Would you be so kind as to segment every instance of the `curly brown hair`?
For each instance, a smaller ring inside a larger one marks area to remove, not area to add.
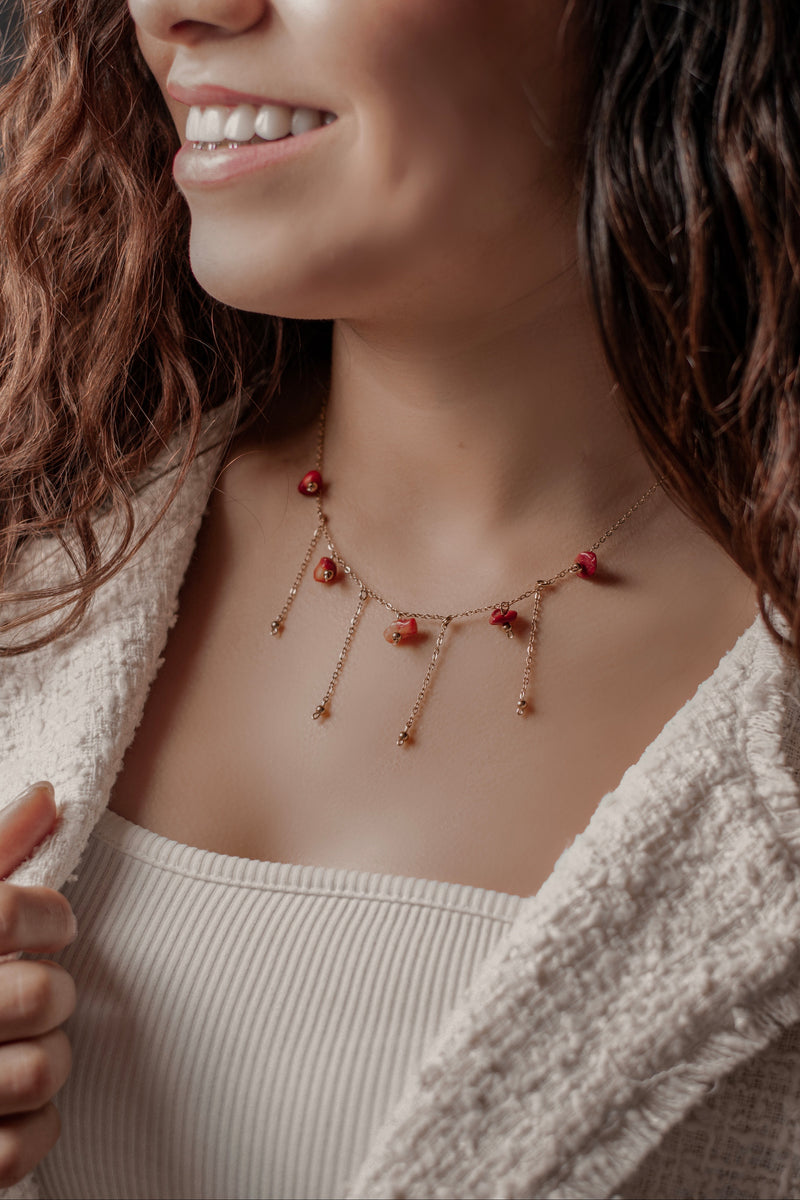
[[[330,322],[301,322],[241,312],[210,298],[191,275],[188,252],[189,214],[168,170],[180,138],[138,46],[127,6],[122,0],[24,0],[25,55],[14,77],[0,91],[0,241],[4,250],[0,300],[0,605],[34,599],[50,603],[0,621],[3,632],[68,607],[65,618],[40,638],[0,648],[3,656],[28,652],[78,627],[96,589],[126,564],[163,517],[187,477],[205,411],[245,391],[254,399],[244,424],[270,417],[281,375],[292,360],[323,362],[330,346]],[[793,0],[573,0],[567,6],[586,50],[588,68],[580,123],[578,240],[581,265],[607,359],[646,455],[675,502],[722,545],[758,587],[763,617],[799,658],[800,346],[800,77],[794,56],[800,40],[800,6]],[[134,544],[133,480],[186,423],[190,437],[172,489],[157,517]],[[38,592],[3,590],[22,546],[43,534],[59,539],[79,573],[71,583]],[[122,523],[120,542],[104,562],[92,526],[93,514],[110,509]],[[769,600],[790,624],[788,640],[773,628]]]

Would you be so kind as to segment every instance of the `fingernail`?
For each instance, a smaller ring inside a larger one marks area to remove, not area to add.
[[[17,807],[21,807],[33,794],[37,789],[44,789],[49,791],[51,798],[54,799],[54,789],[51,781],[40,781],[29,786],[22,792],[0,808],[0,816],[10,815]]]

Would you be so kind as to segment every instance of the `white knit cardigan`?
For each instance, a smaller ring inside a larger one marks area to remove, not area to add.
[[[800,1197],[800,688],[798,674],[757,620],[611,792],[536,895],[526,900],[384,1124],[346,1194],[347,1200],[390,1197]],[[192,473],[158,530],[126,568],[99,591],[80,630],[32,653],[0,661],[0,804],[37,779],[53,780],[62,815],[58,829],[13,876],[16,882],[60,887],[76,869],[92,828],[102,812],[137,726],[177,612],[179,591],[239,401],[233,400],[208,414]],[[159,509],[175,476],[180,433],[137,482],[137,518],[143,521]],[[23,553],[13,581],[27,586],[69,576],[71,569],[54,539],[40,539]],[[5,1194],[36,1196],[35,1174]],[[97,516],[98,535],[109,534],[111,515]]]

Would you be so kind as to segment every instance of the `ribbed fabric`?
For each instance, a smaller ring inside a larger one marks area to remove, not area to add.
[[[376,1129],[398,1098],[407,1077],[522,902],[519,897],[461,885],[343,869],[290,865],[235,858],[186,847],[133,825],[109,810],[98,822],[76,880],[64,889],[76,912],[81,936],[58,958],[77,980],[79,1007],[67,1026],[75,1053],[71,1077],[57,1099],[63,1122],[62,1138],[39,1168],[44,1197],[337,1197],[361,1163]]]

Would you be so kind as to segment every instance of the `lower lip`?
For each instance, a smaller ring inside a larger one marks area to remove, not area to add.
[[[218,187],[269,167],[298,158],[316,145],[320,137],[328,132],[338,122],[334,121],[297,135],[271,141],[242,145],[237,148],[221,148],[214,150],[195,149],[192,143],[184,143],[175,156],[173,163],[173,177],[180,188],[209,189]]]

